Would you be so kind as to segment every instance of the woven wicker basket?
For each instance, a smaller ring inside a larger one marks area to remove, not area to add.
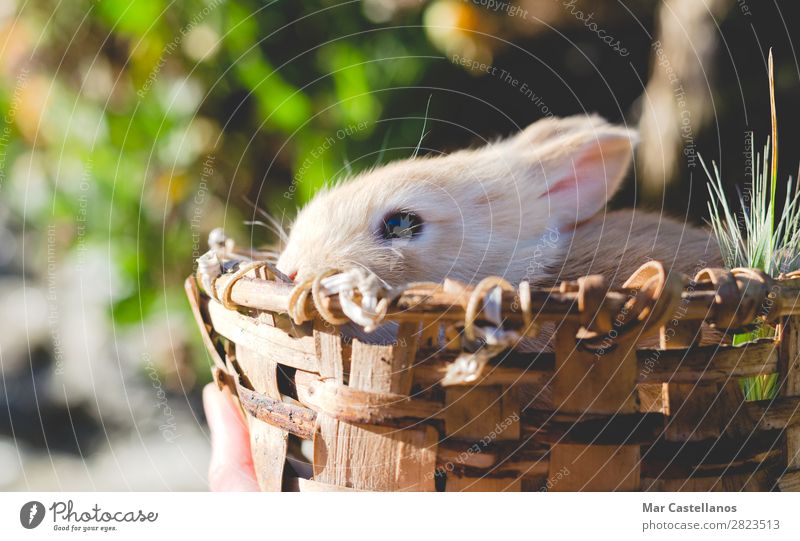
[[[656,490],[798,490],[800,486],[800,278],[790,275],[774,281],[759,271],[706,269],[693,278],[667,274],[656,261],[639,268],[622,288],[610,290],[599,275],[561,283],[557,289],[516,289],[495,280],[471,288],[457,283],[413,284],[389,299],[384,320],[398,322],[396,341],[386,346],[344,339],[335,324],[344,321],[343,298],[317,290],[312,294],[275,279],[267,266],[221,254],[217,265],[230,270],[217,276],[201,273],[186,280],[187,292],[214,364],[214,380],[236,393],[249,422],[254,463],[263,490],[499,491]],[[476,346],[463,336],[493,329],[517,337],[539,326],[553,329],[549,347],[533,353]],[[761,402],[745,402],[738,383],[741,377],[778,373],[778,398]],[[312,479],[299,479],[284,465],[295,438],[313,441]],[[734,348],[721,330],[741,329],[758,322],[776,325],[778,337]],[[299,310],[311,319],[299,326],[286,314]],[[702,336],[717,342],[702,346]]]

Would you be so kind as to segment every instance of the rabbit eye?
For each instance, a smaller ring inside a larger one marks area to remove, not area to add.
[[[422,232],[423,224],[423,220],[416,214],[412,212],[402,211],[396,211],[386,215],[383,219],[380,233],[383,239],[388,240],[409,240],[416,237]]]

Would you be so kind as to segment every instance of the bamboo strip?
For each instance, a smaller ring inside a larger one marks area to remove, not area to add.
[[[338,384],[332,381],[311,380],[305,384],[297,383],[298,400],[319,412],[323,412],[330,416],[342,421],[377,425],[386,424],[395,419],[416,419],[429,420],[441,418],[443,414],[443,403],[417,399],[392,393],[380,393],[362,390]]]
[[[464,293],[455,293],[440,287],[413,287],[404,291],[391,305],[386,320],[423,322],[438,321],[463,321],[465,316]],[[237,279],[231,290],[231,300],[239,306],[268,311],[287,312],[292,285],[249,277]],[[581,321],[578,303],[580,294],[577,288],[564,287],[557,289],[538,288],[531,291],[531,308],[539,321]],[[684,291],[681,298],[682,319],[714,322],[721,302],[715,290],[698,286],[689,291]],[[774,292],[774,316],[800,315],[800,277],[775,281]],[[502,296],[502,311],[510,327],[518,327],[524,323],[517,292],[504,292]],[[631,290],[618,289],[608,291],[603,306],[612,314],[618,313],[630,297]],[[337,317],[344,315],[339,304],[337,295],[323,296],[326,308]],[[220,293],[231,279],[231,275],[222,275],[214,283]],[[306,306],[307,314],[315,313],[313,302],[309,297]],[[724,301],[738,307],[743,298],[729,298]],[[746,290],[742,295],[750,301],[750,292]],[[471,291],[472,287],[465,287],[466,295]]]
[[[684,350],[637,349],[636,353],[638,365],[637,383],[682,383],[726,381],[731,378],[746,377],[777,372],[778,352],[773,341],[763,341],[742,347],[722,346],[695,347]],[[507,354],[500,354],[486,370],[484,376],[469,385],[529,385],[535,388],[543,388],[553,379],[555,358],[553,353],[518,354],[510,363]],[[441,379],[456,356],[455,352],[422,350],[417,355],[414,382],[424,386],[436,385]]]
[[[263,355],[267,359],[289,366],[312,372],[320,373],[320,366],[316,354],[316,347],[313,337],[292,338],[281,330],[267,325],[260,325],[251,318],[243,314],[226,309],[219,303],[212,301],[208,303],[209,319],[216,332],[234,343],[240,344]]]
[[[251,446],[251,452],[259,486],[262,491],[280,492],[282,488],[283,475],[288,445],[288,432],[281,428],[265,423],[254,417],[248,415]],[[246,373],[254,388],[273,400],[280,400],[281,398],[277,383],[277,364],[272,361],[266,360],[259,354],[237,344],[236,351],[236,358]]]
[[[778,383],[779,387],[779,394],[784,397],[800,397],[800,317],[792,317],[784,320],[780,326],[780,353]],[[800,483],[793,483],[789,480],[800,474],[800,427],[796,426],[788,427],[784,435],[785,470],[779,484],[780,488],[785,491],[791,489],[800,490]]]

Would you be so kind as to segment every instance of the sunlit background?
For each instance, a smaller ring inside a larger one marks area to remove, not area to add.
[[[781,143],[781,179],[795,172],[799,158],[800,73],[791,36],[800,15],[798,1],[692,0],[450,0],[278,1],[256,0],[0,0],[0,490],[182,490],[205,489],[209,448],[199,396],[210,370],[181,288],[211,229],[221,225],[242,244],[258,246],[275,242],[274,235],[259,223],[262,209],[285,223],[322,183],[415,152],[445,152],[509,134],[544,116],[592,112],[642,128],[635,170],[615,204],[656,208],[699,224],[706,214],[706,188],[696,155],[722,162],[724,178],[732,190],[746,181],[750,129],[759,148],[769,132],[766,51],[774,48]]]

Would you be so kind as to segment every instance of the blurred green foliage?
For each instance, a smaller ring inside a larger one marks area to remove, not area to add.
[[[183,305],[181,285],[212,228],[223,224],[244,242],[248,237],[243,222],[254,215],[246,199],[279,216],[309,198],[320,185],[342,171],[349,155],[374,155],[383,146],[409,146],[416,142],[420,122],[413,120],[408,131],[393,133],[379,120],[385,111],[419,117],[425,102],[407,103],[400,94],[382,91],[416,84],[430,67],[432,48],[416,25],[419,13],[408,13],[411,28],[382,32],[365,18],[361,3],[232,1],[226,0],[117,0],[60,2],[44,0],[21,10],[17,18],[6,22],[4,32],[18,44],[2,54],[1,108],[5,117],[16,115],[3,169],[13,196],[8,203],[29,229],[56,224],[61,255],[93,248],[106,251],[118,286],[109,307],[117,323],[128,324]],[[358,125],[317,158],[308,159],[338,130]],[[265,231],[254,231],[254,244],[271,240]],[[369,167],[371,163],[354,163],[353,168]],[[288,191],[296,174],[296,187]]]

